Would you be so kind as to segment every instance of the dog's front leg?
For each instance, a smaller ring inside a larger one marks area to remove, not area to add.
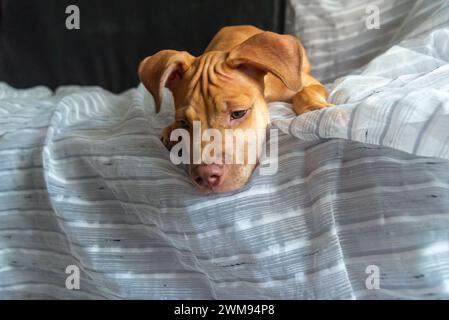
[[[314,78],[307,74],[304,73],[302,74],[304,86],[302,90],[295,94],[292,99],[293,107],[295,113],[299,115],[307,112],[327,107],[332,105],[326,100],[327,96],[327,91],[324,85]]]

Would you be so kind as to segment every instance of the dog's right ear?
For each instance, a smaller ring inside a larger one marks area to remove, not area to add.
[[[282,81],[286,87],[293,91],[298,92],[302,87],[301,69],[302,67],[303,54],[298,39],[290,35],[282,35],[266,31],[254,35],[235,47],[229,52],[226,60],[227,64],[233,68],[237,68],[250,75],[258,78],[268,72],[272,73]]]
[[[154,98],[156,111],[158,113],[161,107],[163,92],[163,88],[166,87],[172,91],[182,78],[184,74],[196,58],[184,51],[164,50],[144,59],[139,65],[138,74],[141,81]]]

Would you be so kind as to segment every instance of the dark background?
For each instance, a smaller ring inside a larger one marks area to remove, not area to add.
[[[0,0],[0,81],[6,82],[15,88],[24,88],[38,85],[46,85],[53,89],[60,85],[72,84],[83,85],[98,85],[114,92],[120,92],[138,84],[137,71],[138,63],[145,57],[163,49],[185,50],[195,55],[200,55],[214,35],[224,25],[252,24],[266,30],[282,33],[284,22],[285,0],[161,0],[157,1],[137,0]],[[69,15],[65,13],[66,7],[73,4],[80,8],[80,30],[67,30],[65,26],[66,19]]]

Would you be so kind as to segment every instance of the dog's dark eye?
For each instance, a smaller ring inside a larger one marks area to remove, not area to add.
[[[233,111],[231,114],[231,119],[233,120],[242,118],[247,112],[247,110],[240,110],[236,111]]]

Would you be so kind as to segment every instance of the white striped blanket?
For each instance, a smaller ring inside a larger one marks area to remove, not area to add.
[[[117,95],[96,87],[61,87],[53,93],[44,86],[20,91],[0,82],[0,298],[114,299],[131,298],[162,299],[360,299],[449,298],[449,26],[433,16],[430,30],[400,41],[355,74],[337,80],[331,87],[332,108],[295,117],[287,104],[273,103],[271,107],[273,128],[280,128],[278,170],[275,176],[262,176],[257,170],[249,184],[236,193],[202,196],[192,186],[183,169],[172,164],[159,139],[160,130],[169,122],[174,109],[167,94],[161,114],[155,115],[152,99],[142,86]],[[80,269],[80,290],[67,290],[65,269],[71,264]]]
[[[297,34],[306,48],[313,67],[313,74],[326,84],[363,66],[371,60],[401,40],[412,38],[437,28],[447,26],[449,18],[448,0],[319,0],[315,1],[303,0],[287,0],[286,23],[285,28],[287,33]],[[367,22],[372,23],[371,18],[376,9],[377,7],[379,14],[379,29],[366,27]]]

